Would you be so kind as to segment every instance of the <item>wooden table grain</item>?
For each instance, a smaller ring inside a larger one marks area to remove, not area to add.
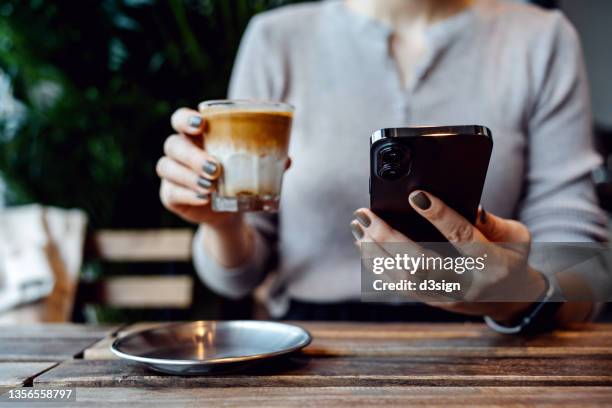
[[[102,338],[114,335],[121,326],[92,326],[72,324],[38,324],[36,325],[26,325],[7,327],[0,326],[0,361],[22,361],[26,362],[37,361],[51,361],[58,362],[77,357],[86,349]]]
[[[145,323],[109,328],[85,327],[55,328],[55,334],[65,346],[64,354],[43,344],[54,337],[53,331],[36,328],[5,328],[0,331],[0,346],[10,340],[13,351],[0,347],[0,371],[2,362],[16,362],[32,355],[31,363],[58,361],[53,367],[23,366],[25,380],[8,380],[5,385],[44,387],[77,387],[77,406],[92,406],[128,402],[132,405],[237,406],[371,406],[375,404],[394,406],[420,405],[507,406],[515,405],[612,406],[612,324],[585,324],[537,336],[510,336],[497,334],[480,324],[379,324],[294,322],[309,330],[315,340],[302,352],[274,362],[265,362],[237,372],[204,376],[187,377],[167,376],[115,357],[108,348],[115,338],[152,325]],[[15,341],[21,335],[26,354]],[[90,341],[77,344],[72,340]]]
[[[27,385],[31,385],[33,378],[56,365],[55,363],[43,362],[0,362],[0,386],[5,387],[11,387]]]
[[[236,388],[162,388],[122,387],[119,393],[118,388],[85,387],[76,389],[77,402],[65,405],[71,408],[105,406],[121,407],[128,406],[132,408],[139,407],[241,407],[272,408],[277,407],[365,407],[384,406],[384,408],[422,406],[467,407],[547,406],[552,407],[610,407],[612,390],[605,387],[552,387],[544,389],[537,387],[389,387],[324,387],[268,387],[264,390],[250,387]]]

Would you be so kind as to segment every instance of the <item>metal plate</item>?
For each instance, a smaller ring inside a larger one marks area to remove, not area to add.
[[[122,358],[141,363],[154,370],[176,375],[199,375],[237,367],[247,363],[279,356],[299,350],[308,345],[312,339],[310,333],[299,326],[267,321],[199,321],[188,323],[176,323],[136,332],[115,340],[111,346],[111,352]]]

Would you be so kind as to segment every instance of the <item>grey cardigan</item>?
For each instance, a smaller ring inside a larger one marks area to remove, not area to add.
[[[606,239],[605,217],[598,205],[589,173],[602,161],[592,147],[591,120],[587,82],[578,35],[562,14],[498,0],[478,0],[467,11],[431,26],[427,32],[428,52],[417,67],[413,82],[403,88],[389,50],[390,28],[349,10],[341,0],[332,0],[284,7],[256,16],[248,26],[236,61],[229,93],[230,97],[281,100],[294,104],[296,112],[290,152],[294,164],[285,176],[279,216],[249,215],[249,221],[257,228],[256,249],[252,259],[236,269],[223,268],[205,253],[200,230],[194,241],[194,262],[200,277],[213,290],[234,299],[250,293],[272,271],[268,305],[273,316],[280,317],[286,311],[289,299],[316,302],[333,302],[360,299],[360,258],[348,227],[355,209],[368,205],[369,136],[377,128],[414,125],[481,124],[493,129],[494,149],[482,200],[485,209],[502,217],[518,219],[530,228],[534,241],[580,242]]]

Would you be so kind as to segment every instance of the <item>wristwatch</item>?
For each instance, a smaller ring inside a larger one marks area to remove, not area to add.
[[[541,274],[545,279],[546,285],[546,289],[541,297],[526,311],[524,316],[518,319],[518,324],[511,326],[507,326],[497,322],[489,316],[484,317],[485,323],[493,330],[502,334],[537,333],[550,331],[554,329],[556,324],[555,317],[557,313],[565,301],[563,297],[561,289],[557,280],[553,275]]]

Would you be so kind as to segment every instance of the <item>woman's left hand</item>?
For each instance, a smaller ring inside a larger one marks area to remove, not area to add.
[[[482,251],[486,246],[487,256],[486,268],[481,271],[474,271],[470,287],[460,302],[434,302],[422,299],[427,303],[450,311],[473,315],[487,315],[500,322],[511,321],[523,312],[542,295],[546,287],[544,277],[538,272],[529,267],[527,260],[531,242],[531,237],[527,227],[517,221],[504,219],[485,212],[480,208],[475,226],[430,193],[415,190],[407,200],[414,210],[439,230],[451,244],[488,244],[486,245],[461,245],[461,249],[467,252],[471,250]],[[364,242],[374,242],[379,244],[400,242],[415,247],[419,245],[391,227],[366,207],[355,211],[356,219],[350,224],[358,245]],[[491,301],[486,299],[495,299],[498,293],[508,293],[508,290],[516,292],[516,301],[506,297],[503,301]],[[470,256],[483,256],[481,253],[465,253]],[[520,245],[500,245],[494,243],[516,243]]]

